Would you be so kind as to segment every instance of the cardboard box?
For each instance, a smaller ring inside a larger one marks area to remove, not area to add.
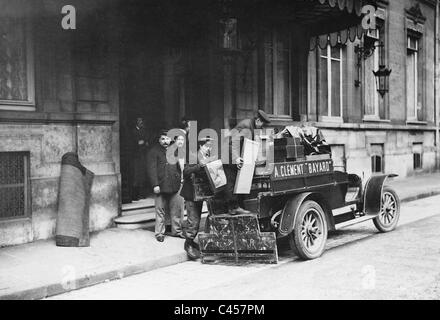
[[[203,201],[211,198],[215,195],[214,194],[211,189],[208,179],[208,178],[205,172],[200,172],[202,173],[193,173],[191,176],[192,181],[194,189],[194,201]]]
[[[287,145],[285,146],[281,146],[275,147],[274,154],[274,160],[276,163],[294,159],[304,158],[305,156],[304,146],[300,145]]]
[[[297,145],[297,146],[302,145],[302,141],[301,138],[295,137],[285,137],[283,138],[279,138],[274,140],[274,143],[275,147]]]
[[[236,181],[234,189],[234,194],[249,194],[251,189],[252,181],[255,170],[255,163],[258,155],[260,144],[259,142],[253,141],[245,138],[243,147],[242,158],[244,162],[242,168],[238,172]]]
[[[213,193],[217,193],[225,189],[227,185],[227,180],[223,167],[222,161],[220,160],[215,160],[217,161],[210,162],[206,164],[205,168],[205,172],[207,176]]]
[[[305,154],[303,145],[299,145],[301,146],[286,146],[287,157],[285,158],[289,159],[293,159],[304,158]]]

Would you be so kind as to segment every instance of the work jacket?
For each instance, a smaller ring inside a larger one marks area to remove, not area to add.
[[[238,136],[246,129],[250,131],[251,135],[248,139],[254,140],[255,136],[255,120],[253,119],[244,119],[236,125],[231,134],[229,143],[231,152],[231,164],[235,164],[236,159],[241,157],[241,150],[243,143],[243,137],[240,137],[240,143],[233,143],[234,139],[238,139]]]
[[[187,201],[194,201],[194,188],[192,178],[192,174],[197,173],[203,172],[204,169],[201,164],[186,164],[184,169],[183,172],[183,178],[184,180],[182,188],[180,195]],[[198,155],[198,161],[202,159],[206,160],[203,162],[209,162],[209,158],[202,156],[200,150],[197,155]]]
[[[153,187],[159,186],[161,193],[170,194],[176,193],[179,191],[181,183],[181,170],[178,161],[173,164],[168,163],[166,155],[167,149],[157,143],[151,149],[148,153],[147,158],[147,167],[148,175],[150,182]]]

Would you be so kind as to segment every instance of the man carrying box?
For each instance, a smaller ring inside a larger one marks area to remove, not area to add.
[[[239,198],[234,192],[235,183],[238,172],[243,166],[243,159],[240,155],[243,137],[246,137],[252,140],[255,140],[255,129],[261,129],[266,125],[270,123],[270,117],[262,110],[258,110],[255,117],[252,119],[245,119],[238,123],[231,132],[230,136],[231,164],[225,164],[224,168],[227,179],[227,186],[224,192],[224,197],[228,207],[228,213],[233,215],[240,214],[249,214],[250,212],[244,209],[239,206]]]
[[[199,141],[199,150],[197,154],[198,164],[186,164],[183,173],[184,182],[180,194],[185,200],[187,212],[187,222],[183,233],[186,239],[184,247],[189,258],[194,260],[200,257],[198,245],[194,242],[199,230],[202,212],[203,201],[195,201],[195,193],[192,178],[192,174],[203,172],[203,168],[210,160],[210,154],[212,147],[212,139],[207,137]]]

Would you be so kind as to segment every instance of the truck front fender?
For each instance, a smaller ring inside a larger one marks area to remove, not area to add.
[[[389,175],[381,175],[373,176],[368,180],[366,184],[363,198],[364,202],[364,209],[363,211],[366,215],[375,216],[379,214],[381,205],[383,188],[385,181],[388,177],[398,177],[394,173]]]

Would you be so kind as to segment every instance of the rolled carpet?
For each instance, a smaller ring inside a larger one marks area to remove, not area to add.
[[[80,162],[76,153],[68,152],[62,158],[58,202],[58,210],[56,228],[56,245],[66,247],[85,247],[90,245],[89,230],[89,209],[92,183],[94,177],[94,173],[85,168]]]

